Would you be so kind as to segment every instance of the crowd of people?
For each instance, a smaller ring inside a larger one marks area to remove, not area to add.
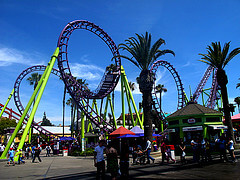
[[[9,150],[7,155],[8,159],[8,165],[13,164],[13,166],[15,166],[15,162],[14,158],[18,158],[17,159],[18,164],[25,163],[24,159],[32,159],[32,163],[34,163],[37,158],[39,162],[43,162],[42,161],[40,157],[40,154],[42,150],[42,146],[41,148],[40,144],[35,145],[25,144],[24,147],[25,151],[23,153],[23,149],[17,149],[17,147],[13,145]],[[50,156],[51,148],[51,146],[50,145],[46,145],[46,156]],[[2,153],[4,151],[3,149]]]

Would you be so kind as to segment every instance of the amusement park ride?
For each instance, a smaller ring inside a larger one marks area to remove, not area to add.
[[[120,79],[121,85],[122,115],[123,120],[122,124],[125,128],[125,99],[127,99],[128,107],[131,118],[131,125],[134,126],[139,125],[143,130],[143,119],[140,118],[141,109],[138,110],[133,98],[123,66],[121,64],[121,60],[118,56],[119,54],[118,49],[114,42],[106,32],[98,26],[88,21],[82,20],[77,20],[67,24],[61,33],[58,40],[57,47],[47,66],[40,65],[29,67],[20,74],[15,82],[14,87],[5,105],[0,104],[1,113],[0,118],[4,112],[11,118],[18,120],[18,123],[0,159],[5,158],[8,151],[23,122],[26,125],[19,144],[18,149],[22,149],[30,127],[34,128],[41,133],[49,137],[53,137],[56,136],[33,121],[34,116],[46,85],[49,77],[51,73],[61,77],[66,87],[68,92],[74,101],[78,108],[86,116],[82,116],[82,123],[85,123],[83,117],[86,117],[88,121],[88,126],[87,131],[93,128],[93,124],[98,127],[103,124],[103,130],[107,133],[111,132],[116,129],[118,124],[114,114],[114,110],[110,94],[113,92]],[[91,92],[88,88],[81,84],[73,77],[69,66],[68,53],[68,42],[72,33],[77,29],[88,30],[96,35],[104,41],[110,49],[115,61],[115,68],[111,70],[107,69],[103,76],[101,81],[96,90]],[[204,75],[192,97],[192,101],[197,101],[200,95],[205,93],[208,97],[206,105],[202,97],[204,105],[211,108],[216,108],[216,103],[219,98],[218,87],[216,80],[216,68],[208,67]],[[155,77],[159,65],[162,66],[170,72],[174,79],[177,87],[178,101],[177,108],[179,109],[185,106],[188,101],[187,97],[184,91],[183,85],[179,75],[175,68],[168,61],[158,60],[151,66],[151,71]],[[19,92],[20,85],[24,77],[35,71],[43,71],[42,76],[29,101],[25,108],[22,105]],[[160,109],[160,103],[155,88],[152,94],[153,106],[157,114],[159,120],[162,124],[162,127],[166,127],[165,118],[164,114]],[[106,98],[105,110],[103,115],[98,111],[97,100],[102,100]],[[14,100],[19,113],[13,111],[7,107],[7,106],[13,94]],[[212,86],[209,90],[209,94],[203,89],[212,73]],[[111,113],[113,118],[112,122],[107,121],[106,116],[108,106],[110,106]],[[56,60],[58,61],[58,66],[59,70],[52,68]],[[81,129],[81,137],[84,138],[84,128]],[[133,109],[136,115],[134,120]],[[33,107],[30,112],[30,108],[33,104]],[[33,103],[34,99],[36,99],[34,105]]]

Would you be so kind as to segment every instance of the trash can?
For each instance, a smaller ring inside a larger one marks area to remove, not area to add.
[[[171,156],[174,160],[175,158],[175,149],[174,145],[167,145],[170,147],[171,152]]]
[[[68,149],[63,149],[63,156],[68,156]]]

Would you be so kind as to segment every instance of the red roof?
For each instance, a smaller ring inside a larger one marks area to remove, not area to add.
[[[240,120],[240,113],[238,114],[237,114],[231,117],[232,120]]]
[[[130,134],[135,135],[135,133],[127,129],[122,126],[120,127],[116,130],[111,133],[110,135],[117,135],[121,136],[126,134]]]

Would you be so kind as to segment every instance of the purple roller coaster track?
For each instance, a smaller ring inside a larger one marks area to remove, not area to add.
[[[77,105],[85,114],[89,120],[97,126],[102,125],[104,130],[110,132],[115,129],[114,125],[109,123],[94,110],[89,103],[88,99],[102,99],[112,92],[116,86],[120,77],[121,61],[119,57],[119,54],[117,47],[113,41],[107,33],[103,31],[100,27],[88,21],[82,20],[77,20],[67,24],[62,31],[59,37],[57,45],[59,48],[58,64],[59,70],[53,69],[52,73],[62,78],[69,93],[74,100]],[[109,47],[112,53],[113,57],[118,57],[114,59],[115,61],[116,70],[110,72],[106,70],[98,87],[95,91],[91,91],[84,86],[78,83],[71,73],[69,65],[68,54],[67,50],[68,48],[68,42],[72,33],[77,29],[81,29],[89,31],[93,33],[102,39],[105,44]],[[155,75],[159,66],[163,66],[170,72],[174,79],[177,87],[178,97],[178,101],[177,106],[178,110],[186,105],[186,99],[184,90],[182,82],[178,73],[172,65],[166,61],[158,60],[153,64],[151,68],[151,72]],[[203,89],[211,74],[213,71],[212,85],[210,94],[207,106],[211,108],[215,107],[216,96],[218,85],[217,85],[215,69],[209,66],[203,76],[193,95],[193,99],[195,102],[203,91]],[[26,75],[34,71],[44,71],[47,67],[39,65],[40,66],[33,66],[23,71],[18,77],[15,83],[14,88],[14,100],[18,110],[22,115],[24,108],[20,100],[19,92],[19,88],[22,80]],[[154,103],[154,109],[158,112],[157,114],[160,120],[165,120],[164,113],[160,109],[160,103],[157,97],[156,92],[154,87],[154,91],[152,95]],[[33,122],[32,126],[39,131],[49,136],[53,134],[43,128],[35,122]]]
[[[73,77],[69,66],[68,57],[68,51],[67,53],[68,43],[69,39],[73,31],[77,29],[82,29],[87,30],[95,34],[103,40],[107,45],[110,49],[114,57],[119,55],[118,49],[114,42],[107,33],[103,31],[100,27],[88,21],[82,20],[77,20],[67,24],[65,28],[62,31],[59,37],[58,44],[59,49],[58,64],[59,69],[61,73],[61,76],[64,82],[67,89],[71,96],[77,104],[78,106],[92,122],[98,126],[102,123],[104,125],[103,129],[110,132],[114,130],[114,126],[110,124],[106,121],[100,116],[98,114],[88,103],[87,99],[101,99],[105,97],[114,90],[117,84],[120,77],[120,72],[121,62],[120,58],[115,58],[116,72],[110,72],[106,71],[104,74],[102,79],[98,87],[95,91],[91,92],[76,81]]]

